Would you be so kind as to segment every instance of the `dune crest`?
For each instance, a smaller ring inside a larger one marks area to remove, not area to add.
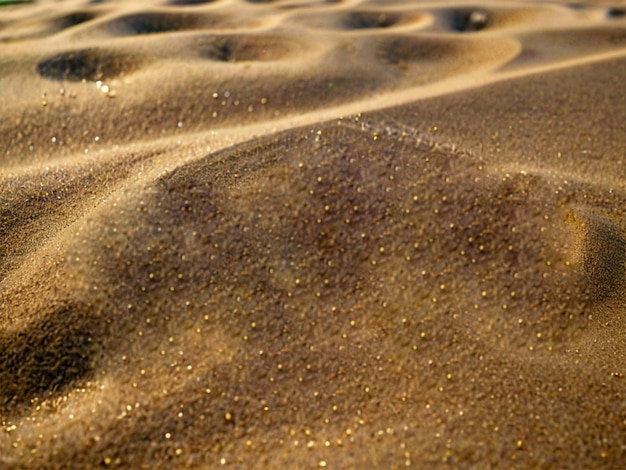
[[[577,246],[575,250],[576,261],[579,265],[584,277],[590,286],[590,296],[598,301],[610,299],[616,297],[623,297],[626,287],[626,239],[623,233],[609,221],[587,214],[571,211],[568,215],[568,220],[574,227],[577,233]]]

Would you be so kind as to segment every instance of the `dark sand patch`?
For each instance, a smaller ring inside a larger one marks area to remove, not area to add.
[[[429,16],[424,12],[412,10],[405,11],[399,10],[396,11],[367,9],[347,12],[339,10],[321,15],[312,15],[305,13],[294,17],[295,21],[301,22],[309,27],[351,32],[358,32],[362,30],[368,31],[372,30],[388,29],[392,30],[398,27],[418,27],[427,21]]]
[[[44,78],[61,81],[94,81],[115,78],[122,74],[128,74],[142,67],[143,58],[137,55],[131,56],[116,52],[99,49],[87,49],[83,50],[70,51],[56,55],[41,61],[37,65],[37,72]]]
[[[298,54],[307,53],[308,45],[297,41],[294,37],[263,34],[251,35],[211,35],[195,38],[194,46],[202,57],[223,62],[238,62],[273,61],[297,59]]]

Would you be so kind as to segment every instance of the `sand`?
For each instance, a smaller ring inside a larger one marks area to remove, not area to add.
[[[622,2],[322,0],[106,1],[40,1],[0,6],[0,467],[4,469],[167,468],[625,468],[626,459],[626,10]]]

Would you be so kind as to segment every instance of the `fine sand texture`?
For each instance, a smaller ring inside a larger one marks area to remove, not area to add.
[[[177,468],[305,469],[488,468],[626,468],[626,6],[619,1],[248,0],[39,1],[0,5],[0,469]]]

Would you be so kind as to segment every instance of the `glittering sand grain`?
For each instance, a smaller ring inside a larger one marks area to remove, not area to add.
[[[625,24],[619,5],[602,2],[485,2],[469,8],[459,2],[303,1],[41,2],[0,7],[0,363],[0,467],[8,468],[622,468],[626,463],[626,313]]]

